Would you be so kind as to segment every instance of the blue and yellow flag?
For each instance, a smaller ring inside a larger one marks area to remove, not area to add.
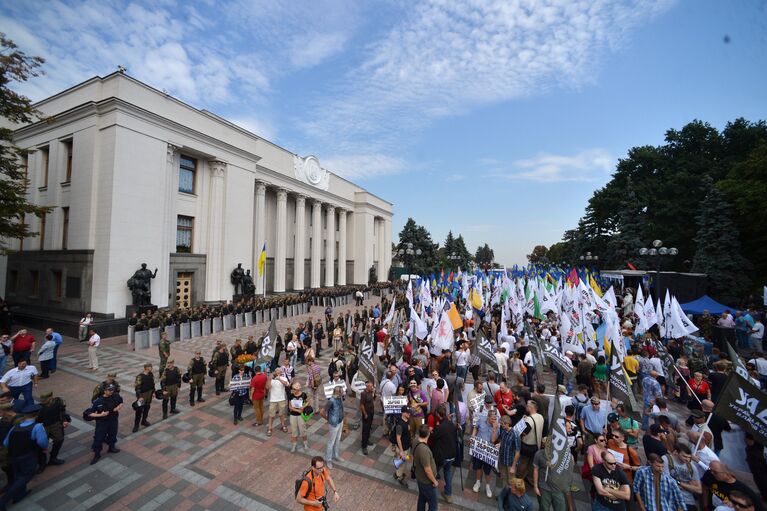
[[[266,256],[266,243],[264,242],[261,253],[260,253],[258,261],[258,268],[259,276],[263,276],[265,270]]]

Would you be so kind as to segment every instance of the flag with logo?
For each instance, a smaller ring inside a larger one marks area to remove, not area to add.
[[[745,380],[749,381],[749,377],[747,369],[745,365],[732,346],[728,341],[726,343],[728,350],[729,357],[733,365],[733,368],[738,375]]]
[[[731,373],[725,383],[713,412],[720,417],[737,424],[752,434],[757,442],[762,445],[767,445],[767,394],[756,387],[749,381],[741,378],[739,374]]]
[[[261,349],[259,353],[259,360],[267,362],[271,361],[275,357],[276,351],[276,344],[278,335],[274,316],[271,320],[267,333],[262,342]]]
[[[630,380],[624,369],[617,352],[612,342],[609,342],[610,352],[609,358],[610,362],[609,367],[609,395],[611,399],[614,398],[623,403],[631,414],[637,416],[641,413],[641,409],[637,405],[631,386]]]
[[[545,472],[538,475],[561,492],[569,492],[572,479],[574,460],[569,446],[564,414],[562,412],[558,392],[554,397],[554,407],[552,417],[553,422],[545,447],[545,456],[548,463]]]
[[[494,367],[498,364],[490,342],[485,336],[481,329],[477,330],[476,341],[474,345],[476,355],[483,361],[487,363],[492,367]]]
[[[367,381],[373,382],[375,385],[376,379],[376,374],[375,365],[373,361],[373,357],[375,352],[373,339],[366,335],[362,338],[360,354],[358,362],[360,371]]]

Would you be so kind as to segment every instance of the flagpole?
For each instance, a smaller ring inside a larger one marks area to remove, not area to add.
[[[675,363],[673,366],[675,370],[680,377],[682,379],[689,390],[691,394],[698,402],[698,403],[702,405],[701,401],[693,391],[689,384],[685,379],[684,377],[679,371]]]
[[[695,454],[698,450],[700,443],[704,436],[704,432],[708,429],[709,423],[711,419],[714,414],[712,410],[709,415],[704,425],[704,428],[701,430],[700,435],[697,441],[693,450],[693,454]]]

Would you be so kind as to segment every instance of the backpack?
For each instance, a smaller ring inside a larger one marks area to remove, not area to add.
[[[295,480],[294,487],[294,498],[297,499],[300,489],[302,483],[305,479],[308,483],[307,493],[301,497],[307,498],[309,494],[312,490],[313,482],[311,478],[307,477],[311,470],[312,469],[307,469],[302,473],[301,477]]]
[[[320,387],[322,383],[321,374],[319,371],[313,373],[311,383],[312,389],[316,389]]]

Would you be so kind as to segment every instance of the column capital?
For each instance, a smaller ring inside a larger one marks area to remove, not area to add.
[[[348,210],[346,208],[342,207],[337,207],[336,210],[339,214],[343,214],[348,212]]]
[[[313,209],[320,210],[323,204],[323,203],[321,200],[312,198],[311,200]]]
[[[166,156],[169,163],[173,163],[172,162],[176,155],[180,154],[180,147],[175,145],[171,143],[168,143],[166,149]]]
[[[255,183],[256,193],[260,195],[264,195],[266,190],[266,183],[262,181],[256,180]]]
[[[286,201],[288,192],[286,189],[282,188],[277,188],[276,193],[278,202],[279,201]]]
[[[227,167],[227,163],[219,160],[209,160],[208,163],[211,173],[212,177],[223,178],[225,174]]]
[[[308,198],[305,195],[301,194],[295,194],[295,199],[297,204],[305,205],[306,198]]]
[[[332,213],[334,212],[336,207],[334,204],[326,203],[325,206],[326,210],[328,213]]]

